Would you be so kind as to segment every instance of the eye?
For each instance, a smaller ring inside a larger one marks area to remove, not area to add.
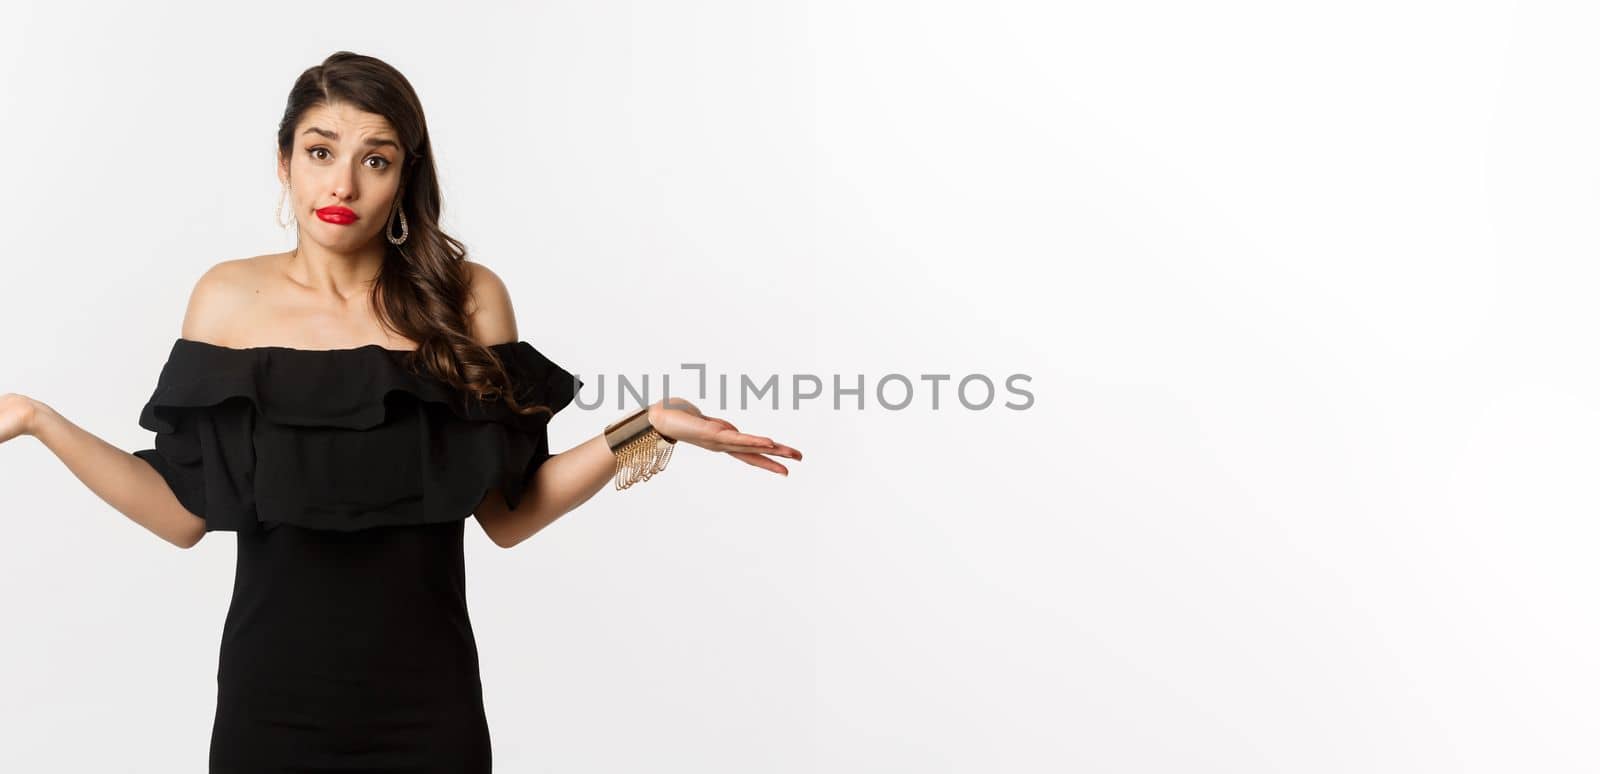
[[[307,149],[307,153],[311,158],[324,161],[324,157],[319,157],[317,153],[329,153],[328,149],[324,146],[319,145]],[[381,164],[372,168],[380,170],[385,169],[392,165],[392,162],[380,155],[374,155],[367,158],[366,161],[371,161],[376,160],[382,162]]]

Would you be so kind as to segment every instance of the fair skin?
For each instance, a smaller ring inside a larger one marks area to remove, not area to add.
[[[368,295],[385,253],[384,231],[398,196],[405,154],[398,135],[383,117],[341,105],[313,108],[297,126],[293,156],[279,159],[278,179],[289,184],[299,238],[295,251],[220,262],[201,275],[190,295],[180,336],[227,347],[285,346],[300,349],[346,349],[374,343],[390,349],[411,349],[417,344],[381,327]],[[17,393],[0,394],[0,444],[23,435],[36,438],[97,496],[133,521],[176,546],[190,548],[205,536],[205,521],[183,507],[159,473],[150,464],[82,429],[45,403]],[[486,535],[498,546],[512,548],[587,501],[610,482],[616,468],[602,430],[571,449],[556,454],[538,468],[517,510],[509,510],[498,493],[491,490],[473,512]],[[801,460],[800,451],[764,436],[745,433],[723,419],[707,416],[687,401],[675,398],[650,405],[650,422],[665,435],[783,476],[789,471],[773,457]],[[471,336],[484,345],[520,340],[509,291],[499,277],[483,265],[469,261],[470,298],[466,312]],[[334,204],[356,213],[355,222],[344,226],[320,220],[315,210]]]

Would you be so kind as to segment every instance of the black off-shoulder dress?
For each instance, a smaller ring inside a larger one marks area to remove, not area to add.
[[[499,401],[479,400],[409,366],[409,351],[373,345],[332,351],[277,347],[231,348],[180,338],[175,342],[138,423],[155,434],[154,448],[133,452],[161,474],[185,508],[206,520],[206,530],[237,532],[236,574],[219,650],[217,701],[209,755],[210,772],[431,772],[469,774],[491,771],[491,744],[483,703],[477,651],[466,603],[463,546],[465,520],[488,492],[497,488],[513,509],[539,466],[551,456],[545,430],[550,414],[518,415]],[[522,340],[490,347],[505,363],[520,399],[561,411],[584,384]]]

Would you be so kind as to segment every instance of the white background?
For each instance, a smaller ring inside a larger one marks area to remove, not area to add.
[[[623,493],[608,490],[509,552],[468,525],[468,596],[480,647],[497,772],[1550,772],[1600,769],[1596,529],[1600,376],[1594,351],[1600,107],[1595,19],[1586,3],[1440,2],[583,2],[526,4],[8,4],[0,14],[1,389],[34,396],[121,449],[149,448],[152,434],[136,426],[198,275],[215,262],[289,248],[274,222],[273,131],[294,76],[340,48],[378,56],[405,72],[424,102],[444,185],[446,227],[511,287],[523,338],[583,377],[672,373],[700,361],[714,374],[866,376],[868,408],[832,410],[832,402],[701,408],[803,450],[787,480],[700,449],[683,449],[663,476]],[[202,772],[235,550],[228,533],[181,552],[107,507],[31,437],[0,446],[0,771]],[[1028,410],[961,408],[944,384],[936,411],[923,383],[906,410],[880,407],[869,386],[894,374],[1030,375]],[[621,412],[609,405],[563,412],[551,426],[558,451],[585,441]]]

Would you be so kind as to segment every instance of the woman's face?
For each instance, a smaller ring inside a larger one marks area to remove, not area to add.
[[[405,159],[398,135],[384,117],[341,104],[309,109],[295,129],[292,154],[289,158],[279,157],[278,178],[290,186],[290,202],[303,239],[307,237],[332,250],[349,253],[381,238],[397,196]]]

